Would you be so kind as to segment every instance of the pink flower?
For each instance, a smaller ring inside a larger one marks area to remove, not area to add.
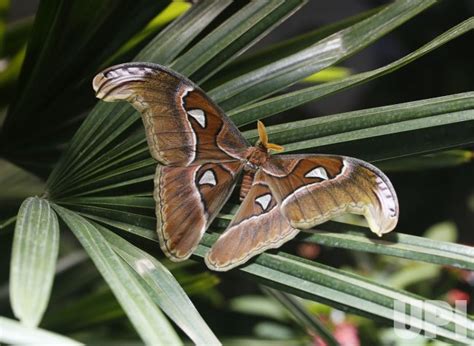
[[[454,305],[456,301],[458,301],[462,300],[467,302],[468,304],[470,300],[470,294],[459,289],[452,289],[446,293],[446,299],[450,304]]]
[[[360,346],[360,341],[358,336],[358,332],[357,328],[353,325],[346,322],[344,322],[336,326],[334,333],[334,336],[341,346]]]
[[[333,335],[337,341],[341,346],[360,346],[360,341],[358,336],[358,332],[357,328],[353,325],[344,321],[343,323],[336,325]],[[313,346],[327,346],[327,343],[323,339],[318,336],[315,336],[313,342]]]
[[[297,250],[297,254],[302,257],[313,260],[319,256],[321,249],[320,245],[309,243],[302,243],[298,245]]]

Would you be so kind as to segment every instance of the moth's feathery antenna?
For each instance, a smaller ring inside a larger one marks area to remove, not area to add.
[[[268,141],[268,137],[264,124],[259,120],[257,124],[258,128],[259,138],[259,143],[261,143],[266,149],[275,151],[276,152],[282,152],[284,149],[284,147],[276,144],[270,143]]]

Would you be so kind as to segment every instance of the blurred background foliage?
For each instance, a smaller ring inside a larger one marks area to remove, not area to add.
[[[407,341],[393,330],[392,306],[396,300],[425,299],[468,302],[468,313],[473,314],[474,224],[474,157],[473,28],[474,5],[471,0],[445,1],[298,1],[171,1],[63,0],[19,1],[0,0],[0,257],[0,325],[2,342],[167,344],[179,342],[270,345],[314,344],[319,345],[404,345]],[[200,84],[230,115],[250,140],[255,137],[255,120],[265,118],[271,138],[291,151],[322,152],[350,155],[373,161],[388,174],[398,192],[402,214],[396,232],[376,241],[368,234],[358,218],[346,218],[322,225],[285,245],[280,251],[270,251],[243,268],[220,274],[209,272],[202,263],[202,256],[235,211],[237,200],[232,197],[191,260],[175,265],[164,258],[155,242],[151,177],[154,164],[147,152],[140,122],[134,111],[126,105],[96,105],[90,79],[105,66],[131,60],[156,62],[168,65]],[[448,324],[439,329],[439,341],[413,335],[409,342],[420,345],[465,342],[452,333],[458,325],[471,326],[469,341],[473,341],[472,318],[454,322],[443,312]],[[344,45],[326,51],[324,40],[335,32]]]

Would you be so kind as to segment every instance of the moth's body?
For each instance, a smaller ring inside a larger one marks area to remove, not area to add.
[[[253,172],[255,173],[257,169],[263,166],[268,160],[270,156],[268,149],[263,146],[264,145],[260,144],[260,143],[253,147],[250,147],[248,151],[248,155],[245,159],[245,163],[244,170]]]
[[[255,174],[259,168],[263,166],[268,160],[270,156],[268,149],[259,141],[256,146],[251,147],[248,149],[248,153],[244,160],[243,175],[239,196],[241,201],[243,201],[247,195],[253,184],[254,180]]]
[[[300,230],[313,227],[343,213],[353,213],[365,216],[371,230],[379,236],[392,230],[398,221],[398,204],[395,192],[389,180],[380,170],[365,162],[352,158],[334,155],[270,155],[270,151],[282,151],[282,147],[269,142],[263,123],[258,123],[259,141],[252,147],[219,107],[200,89],[187,79],[159,65],[140,63],[130,63],[109,68],[96,76],[93,85],[98,97],[108,101],[126,100],[141,112],[151,156],[159,162],[156,169],[154,197],[156,202],[157,230],[162,250],[171,260],[180,261],[190,257],[203,235],[230,195],[238,179],[242,175],[241,195],[242,204],[226,230],[207,254],[205,260],[209,268],[216,270],[227,270],[243,263],[253,256],[270,248],[278,247],[295,236]]]

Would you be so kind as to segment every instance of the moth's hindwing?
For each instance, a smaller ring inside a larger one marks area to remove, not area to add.
[[[207,228],[225,203],[233,189],[242,166],[241,162],[231,162],[229,163],[210,163],[197,166],[183,167],[170,167],[158,165],[156,171],[154,196],[156,203],[157,229],[161,247],[167,256],[174,261],[179,261],[189,258],[197,246]]]
[[[271,248],[276,248],[280,246],[285,242],[293,238],[299,231],[291,226],[288,221],[281,213],[279,204],[277,200],[266,182],[262,178],[264,172],[258,171],[252,186],[235,216],[224,233],[220,237],[207,254],[205,260],[208,267],[214,270],[223,271],[227,270],[244,263],[257,254]]]

